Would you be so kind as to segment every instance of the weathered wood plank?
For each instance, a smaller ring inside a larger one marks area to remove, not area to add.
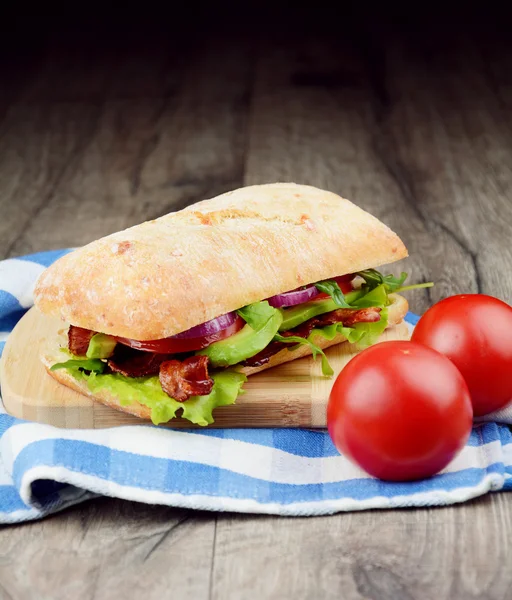
[[[8,218],[0,225],[1,251],[5,255],[21,254],[48,248],[75,246],[207,197],[241,186],[245,156],[246,132],[245,128],[252,59],[246,46],[234,55],[227,45],[216,45],[210,52],[207,39],[188,45],[188,52],[179,52],[176,48],[156,47],[141,57],[126,56],[113,74],[103,66],[103,59],[87,77],[108,80],[101,101],[81,103],[67,102],[32,103],[18,107],[11,117],[13,122],[7,134],[0,138],[0,178],[4,177],[9,184],[2,201],[20,209],[8,212]],[[218,65],[222,65],[223,78],[218,78]],[[68,84],[72,91],[84,83]],[[46,87],[35,95],[50,93]]]
[[[222,43],[209,51],[207,38],[196,44],[192,35],[186,52],[179,52],[179,42],[155,44],[140,55],[104,56],[87,70],[84,80],[75,60],[51,65],[35,78],[22,100],[11,107],[0,143],[0,192],[5,218],[0,224],[0,252],[5,255],[76,245],[211,195],[242,185],[246,138],[246,121],[252,61],[247,44],[235,55]],[[115,598],[208,597],[216,516],[195,514],[174,530],[184,512],[104,499],[37,523],[6,528],[0,534],[5,553],[0,561],[0,579],[6,597],[31,598],[36,590],[40,598],[78,597]],[[219,65],[227,80],[218,77]]]
[[[496,170],[508,186],[511,154],[508,135],[497,130],[500,109],[479,74],[459,62],[451,73],[444,70],[447,47],[441,46],[438,64],[427,75],[403,46],[382,47],[372,36],[352,45],[327,40],[298,46],[272,46],[260,56],[254,97],[246,183],[290,179],[330,188],[357,201],[402,234],[412,256],[404,264],[414,280],[433,279],[438,284],[432,292],[416,292],[410,304],[418,313],[442,296],[459,292],[482,290],[507,297],[510,282],[496,279],[510,261],[503,246],[506,231],[510,235],[512,219],[497,220],[496,215],[508,215],[506,191],[498,189]],[[248,598],[330,598],[427,599],[506,598],[512,587],[512,579],[506,566],[510,560],[511,498],[504,494],[450,509],[357,513],[310,520],[235,517],[217,519],[213,598],[237,598],[237,590],[249,590]],[[479,105],[478,126],[469,118]],[[473,95],[472,101],[463,97],[469,85]]]
[[[386,82],[391,104],[388,117],[382,125],[382,130],[388,143],[385,149],[387,157],[393,156],[396,177],[409,203],[413,204],[433,237],[451,239],[451,245],[465,260],[453,260],[451,252],[433,264],[433,276],[440,284],[431,292],[434,300],[455,292],[483,291],[512,302],[512,279],[503,276],[512,265],[512,250],[509,243],[512,223],[512,131],[508,125],[509,115],[508,108],[490,85],[486,66],[478,50],[466,36],[455,37],[448,45],[425,37],[416,38],[413,52],[406,53],[403,46],[398,45],[390,51],[388,72]],[[468,290],[465,269],[472,271],[472,284]]]
[[[435,290],[411,295],[411,307],[419,313],[437,298],[455,292],[481,289],[510,300],[509,264],[511,160],[509,62],[493,45],[482,46],[463,39],[447,45],[422,39],[408,47],[388,39],[382,46],[378,32],[356,33],[353,40],[292,38],[273,45],[268,39],[260,46],[251,115],[247,122],[252,63],[250,44],[244,43],[235,52],[222,42],[210,47],[208,39],[189,44],[176,60],[175,47],[158,41],[136,60],[125,55],[111,57],[79,77],[73,68],[77,61],[46,62],[19,99],[12,95],[0,134],[0,253],[4,255],[83,243],[100,235],[242,183],[244,164],[248,164],[244,183],[292,179],[333,189],[369,209],[403,235],[412,255],[404,264],[414,280],[435,279]],[[507,600],[512,594],[511,560],[512,498],[504,493],[450,508],[356,513],[311,519],[208,515],[102,499],[38,522],[0,530],[0,596],[19,598],[83,597],[110,598],[281,598],[472,599]]]
[[[512,591],[512,582],[508,567],[512,558],[512,547],[509,542],[512,529],[510,503],[506,494],[453,507],[415,510],[375,511],[305,519],[283,519],[267,517],[219,517],[215,547],[215,566],[212,597],[216,599],[263,598],[270,600],[286,598],[305,599],[316,598],[354,600],[370,599],[375,600],[467,600],[481,598],[506,600]]]
[[[105,499],[99,499],[38,522],[0,529],[0,598],[20,600],[67,600],[71,598],[106,600],[141,598],[158,600],[166,597],[208,599],[214,535],[214,522],[211,516],[200,513]]]
[[[80,70],[79,56],[70,57],[50,49],[46,52],[40,68],[34,72],[19,98],[9,106],[0,130],[0,173],[1,187],[0,206],[2,210],[2,218],[0,222],[0,256],[4,257],[19,253],[17,247],[28,225],[39,216],[52,197],[68,171],[76,163],[95,132],[100,114],[100,100],[103,96],[114,65],[106,60],[99,69],[82,79],[76,75]],[[82,64],[86,59],[82,50]]]

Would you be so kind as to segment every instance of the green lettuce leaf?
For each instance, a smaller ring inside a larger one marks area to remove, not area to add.
[[[81,373],[87,384],[90,391],[95,393],[104,389],[119,398],[121,405],[126,406],[136,402],[150,408],[152,422],[156,425],[170,421],[182,409],[182,417],[197,425],[204,426],[214,422],[212,411],[218,406],[223,406],[235,403],[237,397],[241,391],[241,387],[246,380],[246,376],[231,370],[227,370],[222,372],[211,374],[214,384],[211,394],[204,396],[195,396],[184,402],[178,402],[167,395],[162,389],[158,377],[154,376],[137,378],[129,378],[117,373],[101,375],[93,372],[89,375]]]
[[[323,350],[316,345],[308,338],[304,338],[297,336],[282,336],[276,333],[275,340],[286,343],[292,343],[295,345],[288,350],[292,351],[300,345],[306,345],[310,347],[312,352],[313,357],[316,361],[317,354],[320,354],[322,358],[322,372],[324,376],[331,377],[334,373]]]
[[[350,343],[357,344],[358,348],[362,349],[378,342],[380,337],[386,328],[388,323],[388,313],[387,308],[382,308],[380,315],[381,317],[379,321],[371,323],[357,323],[350,327],[344,327],[342,323],[333,324],[322,328],[314,329],[308,338],[316,338],[320,336],[330,341],[339,334],[342,334]]]
[[[213,375],[212,376],[215,382],[212,392],[207,396],[198,396],[191,398],[182,404],[183,408],[183,412],[182,417],[187,419],[192,422],[203,426],[214,422],[212,414],[213,409],[219,406],[225,406],[234,404],[238,396],[243,390],[241,389],[244,382],[247,381],[247,377],[241,373],[226,370]]]
[[[97,373],[103,373],[106,367],[106,363],[99,359],[80,359],[71,359],[67,361],[61,363],[57,363],[53,365],[49,370],[53,371],[64,368],[70,370],[82,370],[89,371]]]
[[[253,330],[259,330],[264,327],[267,322],[273,317],[277,309],[269,305],[268,301],[261,301],[246,306],[238,310],[237,312]]]

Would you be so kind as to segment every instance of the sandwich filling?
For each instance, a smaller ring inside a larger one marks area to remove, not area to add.
[[[105,391],[117,397],[123,406],[137,402],[150,408],[153,423],[160,424],[178,415],[200,426],[213,423],[212,410],[219,406],[233,404],[242,390],[246,377],[240,370],[247,367],[259,367],[268,364],[274,355],[286,349],[292,352],[302,345],[309,346],[314,358],[321,356],[323,375],[332,376],[333,372],[323,351],[317,344],[320,339],[332,340],[340,335],[348,341],[364,347],[375,343],[388,325],[388,308],[393,301],[391,294],[419,287],[430,287],[430,283],[404,287],[406,273],[397,278],[391,275],[384,276],[375,270],[368,270],[327,281],[320,282],[255,303],[169,338],[151,341],[141,341],[115,337],[74,326],[69,327],[67,348],[62,349],[69,359],[52,366],[51,370],[66,369],[77,379],[85,381],[91,393]]]

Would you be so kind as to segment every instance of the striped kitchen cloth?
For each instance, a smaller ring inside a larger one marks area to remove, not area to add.
[[[96,496],[105,495],[147,503],[216,511],[228,511],[296,516],[318,515],[363,509],[442,505],[460,502],[494,491],[512,489],[512,436],[505,423],[512,423],[511,408],[476,426],[465,449],[442,473],[423,481],[408,483],[386,483],[372,478],[338,454],[325,431],[283,429],[168,430],[148,425],[95,430],[67,430],[13,418],[4,411],[0,412],[0,523],[10,523],[40,518]],[[0,262],[0,350],[15,324],[32,304],[32,293],[35,280],[45,267],[64,254],[65,250],[37,254]],[[412,328],[418,317],[409,314],[406,319]]]

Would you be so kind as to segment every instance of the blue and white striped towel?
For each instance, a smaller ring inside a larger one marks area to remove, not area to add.
[[[494,491],[512,489],[512,436],[507,426],[496,422],[512,423],[512,406],[491,421],[476,425],[465,449],[442,474],[424,481],[404,484],[385,483],[371,478],[338,454],[326,432],[283,429],[209,430],[175,431],[148,426],[136,426],[97,430],[65,430],[13,418],[3,411],[0,415],[0,524],[39,518],[98,495],[106,495],[154,504],[162,504],[197,509],[305,516],[364,509],[440,505],[460,502]],[[32,303],[32,290],[36,278],[43,269],[66,252],[60,250],[0,262],[0,346],[2,350],[7,335]],[[415,316],[408,315],[409,323],[414,324]]]

